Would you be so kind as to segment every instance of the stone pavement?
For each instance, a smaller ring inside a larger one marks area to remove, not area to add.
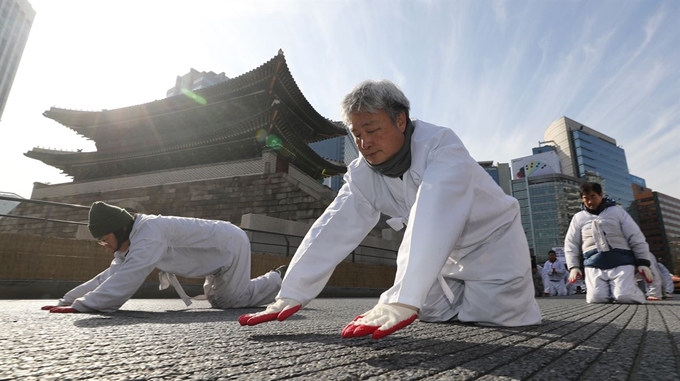
[[[591,380],[680,380],[680,299],[666,300],[645,305],[588,305],[582,296],[538,298],[544,318],[543,325],[517,328],[492,328],[459,323],[433,324],[417,322],[381,340],[366,338],[340,339],[340,329],[358,314],[370,309],[378,299],[318,299],[284,322],[272,322],[253,327],[241,327],[236,320],[239,315],[261,309],[212,310],[205,301],[198,301],[186,309],[180,299],[133,299],[115,314],[51,314],[39,308],[54,300],[0,300],[0,380],[272,380],[285,379],[308,380]]]

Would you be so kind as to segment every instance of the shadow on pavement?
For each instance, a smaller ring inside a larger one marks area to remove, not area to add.
[[[244,314],[260,312],[265,308],[248,308],[246,309],[231,309],[227,310],[211,309],[188,309],[163,311],[135,311],[127,310],[106,314],[101,313],[97,314],[88,314],[86,318],[80,319],[73,322],[74,326],[82,328],[92,328],[108,326],[121,326],[139,324],[169,324],[221,322],[237,322],[238,317]],[[307,318],[302,315],[293,315],[286,320],[288,321],[303,320]]]

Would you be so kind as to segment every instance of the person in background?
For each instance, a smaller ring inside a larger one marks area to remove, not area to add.
[[[88,281],[68,292],[56,306],[46,306],[42,308],[53,313],[98,312],[115,312],[133,295],[152,271],[157,268],[159,272],[161,289],[173,286],[188,306],[191,302],[178,281],[176,275],[193,278],[205,277],[204,291],[213,308],[237,308],[258,306],[272,302],[280,287],[285,265],[254,279],[250,279],[251,267],[250,241],[244,231],[228,222],[190,218],[140,214],[132,215],[123,208],[97,201],[90,207],[88,227],[93,237],[108,251],[113,252],[114,258],[109,268]]]
[[[637,274],[636,278],[639,278],[639,282],[641,282],[643,291],[648,301],[658,301],[662,300],[663,296],[663,280],[661,276],[656,258],[652,255],[650,255],[650,269],[652,273],[653,277],[653,281],[648,284],[644,282],[644,279],[641,274]]]
[[[295,254],[276,301],[262,312],[240,316],[239,323],[249,326],[272,320],[284,320],[299,310],[319,294],[337,266],[361,241],[377,223],[382,213],[392,217],[388,222],[395,230],[406,229],[397,256],[397,270],[393,286],[382,294],[375,307],[358,316],[341,331],[342,338],[368,336],[378,339],[407,326],[417,319],[427,322],[445,322],[453,320],[500,326],[521,326],[541,323],[541,315],[534,296],[529,249],[522,226],[518,202],[503,191],[472,157],[453,130],[409,118],[410,102],[392,81],[368,81],[359,84],[342,100],[343,120],[354,138],[361,155],[348,166],[344,184],[335,199],[309,230]]]
[[[653,275],[649,267],[651,254],[644,236],[630,215],[612,200],[604,196],[601,185],[593,182],[585,182],[580,187],[582,202],[581,210],[573,217],[565,239],[565,254],[567,265],[570,271],[569,281],[573,283],[578,279],[583,277],[579,261],[582,255],[585,269],[585,281],[587,289],[586,299],[587,303],[603,303],[614,301],[621,303],[645,303],[645,296],[636,283],[635,276],[636,269],[650,284],[653,280]]]
[[[537,264],[535,258],[532,258],[531,262],[532,268],[531,268],[534,287],[535,293],[534,291],[535,297],[543,296],[544,289],[543,278],[543,273],[542,266]]]
[[[674,286],[671,273],[659,260],[657,263],[660,276],[662,280],[663,297],[667,299],[669,298],[673,298]]]
[[[569,272],[567,268],[566,267],[566,263],[563,262],[565,267],[565,273],[563,283],[565,284],[565,288],[566,292],[565,295],[569,296],[575,294],[577,289],[577,285],[578,284],[569,282]]]
[[[565,286],[565,277],[567,274],[567,270],[565,264],[562,260],[558,260],[556,252],[553,249],[548,252],[549,258],[543,266],[543,270],[544,278],[548,284],[544,285],[547,296],[563,296],[567,295],[567,290]]]

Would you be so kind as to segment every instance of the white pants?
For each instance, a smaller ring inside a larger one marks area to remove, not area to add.
[[[654,256],[649,256],[651,264],[649,267],[654,279],[652,283],[647,283],[643,277],[639,275],[638,276],[642,281],[646,288],[646,296],[651,297],[655,297],[661,299],[663,295],[662,278],[658,266],[657,262]]]
[[[564,280],[548,280],[548,285],[546,288],[546,292],[550,294],[550,296],[566,296],[567,294],[566,284],[565,284]]]
[[[564,282],[566,290],[566,294],[567,296],[574,295],[576,292],[576,285],[575,283],[573,284],[568,281],[568,279],[567,278]]]
[[[643,304],[645,301],[645,296],[638,286],[635,277],[635,266],[631,265],[625,265],[616,267],[611,269],[603,270],[591,267],[585,267],[585,280],[587,288],[586,301],[589,303],[605,303],[613,300],[620,303],[636,303]]]
[[[268,304],[274,301],[276,295],[281,287],[282,279],[277,272],[271,271],[254,279],[250,279],[251,267],[251,248],[247,237],[244,233],[242,240],[233,239],[233,260],[230,265],[220,268],[216,274],[207,276],[203,287],[206,296],[213,307],[222,309],[252,307]]]
[[[419,313],[419,320],[427,322],[441,322],[450,320],[455,317],[462,322],[475,322],[486,325],[517,326],[540,324],[541,320],[540,310],[535,300],[530,258],[527,241],[519,218],[517,218],[505,232],[495,239],[482,245],[474,251],[461,258],[455,258],[456,262],[455,266],[445,266],[441,273],[444,285],[438,280],[433,284]],[[453,302],[450,302],[443,290],[443,286],[448,288],[453,295]]]

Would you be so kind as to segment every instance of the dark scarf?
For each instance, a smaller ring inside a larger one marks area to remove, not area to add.
[[[586,207],[584,203],[581,206],[581,210],[584,210],[591,214],[596,215],[598,215],[604,210],[608,207],[617,205],[615,201],[607,197],[604,197],[596,210],[591,210]]]
[[[405,140],[403,145],[399,151],[390,159],[380,164],[374,165],[367,163],[372,169],[380,174],[390,177],[400,177],[410,168],[411,162],[411,138],[415,128],[414,125],[407,115],[407,123],[405,129]]]

